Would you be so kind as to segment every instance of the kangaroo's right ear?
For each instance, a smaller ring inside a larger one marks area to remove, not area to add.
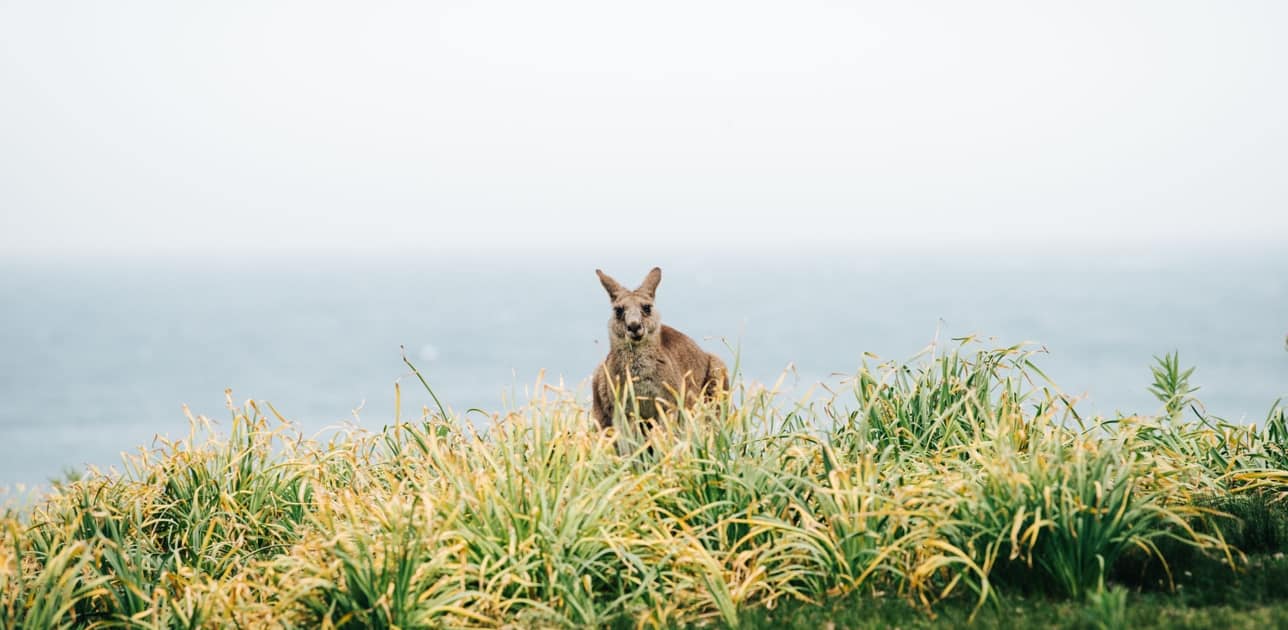
[[[661,269],[655,266],[648,274],[642,284],[636,291],[647,294],[650,298],[655,296],[656,289],[661,279]]]
[[[600,280],[604,288],[607,292],[611,300],[616,300],[622,294],[628,291],[615,280],[597,268],[596,273]]]

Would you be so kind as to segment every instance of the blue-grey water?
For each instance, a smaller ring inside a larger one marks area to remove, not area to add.
[[[606,350],[607,300],[593,273],[595,261],[516,254],[499,260],[482,256],[405,261],[247,260],[0,262],[0,485],[43,482],[71,467],[115,465],[120,453],[150,443],[156,434],[183,435],[188,429],[181,405],[217,419],[225,419],[224,390],[231,387],[235,400],[267,400],[310,432],[348,420],[376,429],[393,418],[395,380],[402,378],[405,416],[429,401],[401,363],[399,348],[405,346],[445,403],[456,409],[499,409],[546,370],[547,381],[582,382]],[[1184,364],[1198,366],[1193,378],[1209,411],[1232,420],[1260,422],[1276,398],[1288,394],[1288,256],[1280,254],[1061,257],[823,257],[785,249],[740,257],[677,256],[601,263],[624,284],[635,285],[654,261],[666,270],[656,301],[663,320],[730,358],[726,345],[739,347],[744,378],[771,383],[791,364],[795,389],[857,370],[865,351],[890,359],[909,358],[932,341],[976,332],[1001,342],[1038,341],[1049,351],[1038,363],[1067,392],[1084,395],[1088,412],[1153,411],[1159,406],[1147,391],[1152,357],[1177,349]]]

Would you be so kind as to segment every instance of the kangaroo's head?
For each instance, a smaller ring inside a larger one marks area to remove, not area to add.
[[[661,270],[655,266],[648,274],[641,285],[635,290],[627,289],[597,268],[596,273],[609,296],[613,310],[609,325],[609,330],[613,341],[637,344],[658,335],[661,329],[660,317],[654,305],[655,292],[661,278]]]

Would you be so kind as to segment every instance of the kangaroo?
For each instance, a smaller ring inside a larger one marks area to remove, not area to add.
[[[596,273],[609,296],[613,310],[609,321],[610,351],[592,377],[592,415],[601,428],[608,428],[613,422],[614,392],[625,396],[625,378],[631,378],[641,421],[650,421],[660,414],[659,406],[679,402],[688,405],[696,402],[699,396],[709,399],[729,389],[727,366],[717,357],[704,351],[692,338],[662,323],[654,302],[656,289],[661,279],[661,269],[654,267],[638,288],[630,291],[597,268]],[[628,404],[627,408],[633,411],[634,405]],[[676,401],[681,394],[684,401]]]

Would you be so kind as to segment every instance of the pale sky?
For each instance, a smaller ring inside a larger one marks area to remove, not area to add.
[[[1178,241],[1239,246],[1288,242],[1288,2],[701,2],[266,2],[72,2],[0,0],[0,252],[22,256],[349,252],[677,246],[713,241],[740,246],[810,245],[897,248],[953,243],[1121,244]]]

